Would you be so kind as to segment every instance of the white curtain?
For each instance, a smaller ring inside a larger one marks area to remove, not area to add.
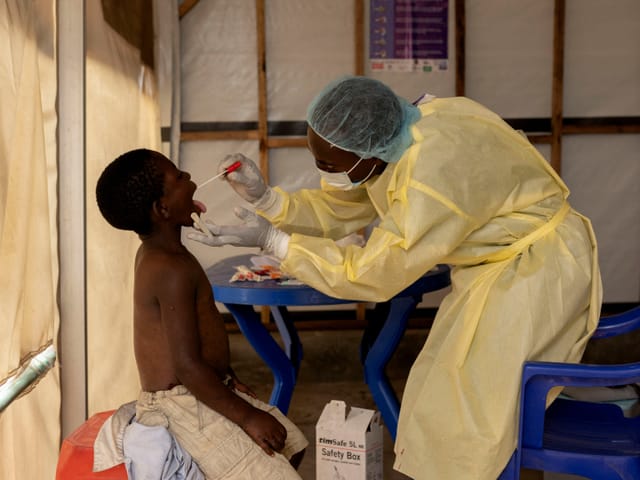
[[[55,345],[59,322],[56,298],[58,272],[56,215],[55,98],[56,87],[55,62],[54,0],[0,0],[0,170],[0,299],[0,383],[19,371],[34,354],[49,345]],[[43,378],[10,404],[0,416],[0,479],[38,479],[53,478],[58,454],[60,430],[59,422],[60,402],[59,372],[56,364]]]

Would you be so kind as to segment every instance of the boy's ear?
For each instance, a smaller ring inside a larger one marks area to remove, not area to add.
[[[162,200],[163,199],[159,199],[155,201],[154,200],[152,209],[154,214],[159,218],[164,220],[168,218],[169,216],[169,210],[167,206]]]

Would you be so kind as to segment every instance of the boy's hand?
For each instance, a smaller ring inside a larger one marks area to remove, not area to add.
[[[249,416],[241,426],[243,429],[268,455],[273,456],[275,452],[281,451],[284,447],[287,434],[285,427],[276,420],[273,416],[268,413],[258,409],[254,409],[253,413]]]

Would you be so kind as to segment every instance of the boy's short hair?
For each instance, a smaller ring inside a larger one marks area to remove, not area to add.
[[[164,180],[163,174],[156,168],[156,161],[160,158],[165,158],[161,153],[146,149],[136,149],[125,153],[118,157],[107,166],[99,177],[96,187],[96,198],[99,209],[104,218],[115,228],[133,231],[140,235],[150,234],[152,229],[151,214],[153,203],[163,196]]]

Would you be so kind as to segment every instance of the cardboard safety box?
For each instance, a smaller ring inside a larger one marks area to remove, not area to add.
[[[379,412],[372,410],[355,407],[348,408],[344,401],[333,400],[325,406],[316,426],[316,480],[383,480],[383,426]]]

